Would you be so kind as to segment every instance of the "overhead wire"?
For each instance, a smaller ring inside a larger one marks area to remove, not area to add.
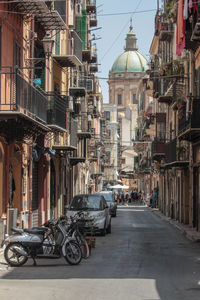
[[[111,16],[125,15],[130,14],[134,14],[143,13],[157,11],[156,7],[155,9],[144,10],[138,11],[127,12],[113,13],[101,14],[97,14],[98,17]]]
[[[111,45],[104,54],[100,60],[102,63],[102,61],[112,48],[121,35],[123,31],[124,31],[127,26],[129,22],[129,21],[127,22],[126,23],[120,32],[115,39]],[[140,5],[142,1],[143,0],[139,0],[139,1],[136,7],[134,12],[132,13],[131,17],[133,16],[135,11],[137,10]]]

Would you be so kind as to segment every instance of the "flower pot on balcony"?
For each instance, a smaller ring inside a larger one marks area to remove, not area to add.
[[[183,114],[179,114],[178,117],[181,121],[184,117],[184,115]]]

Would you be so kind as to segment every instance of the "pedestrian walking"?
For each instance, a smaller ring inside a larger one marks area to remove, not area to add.
[[[124,192],[122,192],[121,197],[121,201],[123,206],[124,204],[124,199],[125,201],[124,196]]]
[[[157,190],[155,187],[154,192],[152,198],[152,208],[156,208],[157,206]]]
[[[129,199],[129,193],[127,191],[125,198],[125,202],[128,207]]]

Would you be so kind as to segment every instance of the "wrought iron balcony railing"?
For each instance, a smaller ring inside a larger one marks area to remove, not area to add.
[[[66,113],[67,105],[66,98],[62,96],[52,92],[53,93],[48,93],[48,102],[47,119],[47,123],[52,127],[59,127],[65,130],[66,128]]]
[[[179,111],[178,126],[178,132],[179,138],[190,141],[192,141],[196,139],[200,136],[200,119],[199,115],[200,107],[200,99],[194,99],[190,101],[189,107],[189,111],[187,113],[186,110],[186,106],[183,106],[180,112]]]
[[[59,55],[55,55],[53,56],[56,61],[63,67],[76,67],[82,65],[82,41],[81,39],[75,30],[74,30],[70,32],[70,39],[69,37],[68,41],[64,40],[62,40],[60,49],[60,53]]]
[[[164,141],[154,140],[152,143],[152,158],[155,160],[161,160],[165,155],[165,143]]]
[[[90,17],[90,27],[96,27],[97,25],[97,18],[96,14],[91,14]]]
[[[171,141],[165,144],[165,154],[166,152],[165,159],[166,165],[169,165],[174,166],[181,165],[184,161],[184,163],[188,163],[189,159],[189,153],[187,148],[181,145],[178,146],[177,141],[177,139],[176,138]]]
[[[47,97],[37,88],[31,83],[24,79],[23,75],[18,72],[13,72],[10,67],[8,72],[4,71],[0,73],[0,112],[19,112],[23,114],[27,114],[34,119],[38,120],[46,124],[47,118]]]
[[[192,32],[191,41],[198,41],[196,42],[200,41],[200,5],[198,2],[197,5],[197,11],[194,12],[192,16]]]
[[[96,13],[96,0],[86,0],[86,7],[87,13]]]

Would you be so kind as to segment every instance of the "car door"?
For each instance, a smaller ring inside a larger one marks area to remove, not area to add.
[[[104,213],[106,222],[106,228],[107,228],[110,222],[110,218],[109,209],[108,205],[104,197],[102,195],[102,200],[104,209]]]

